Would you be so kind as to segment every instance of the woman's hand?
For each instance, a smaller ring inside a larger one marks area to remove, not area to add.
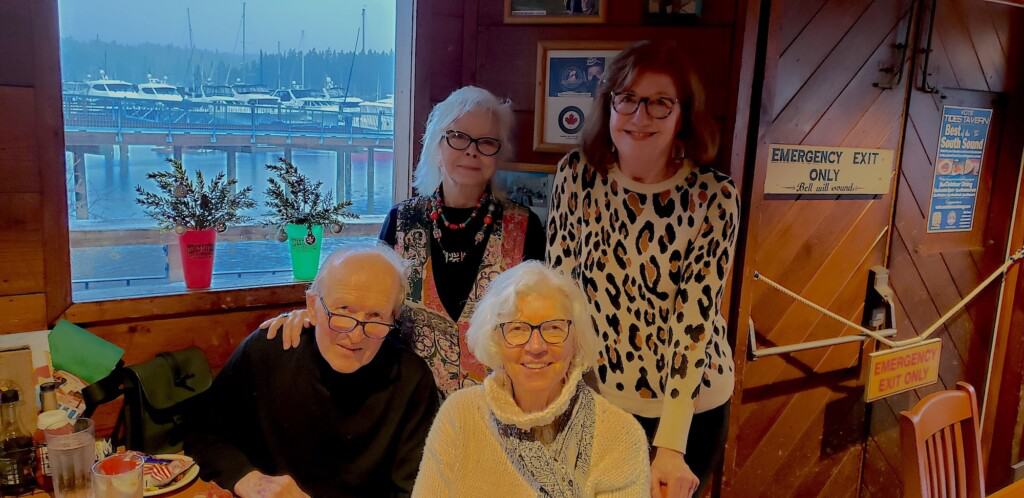
[[[690,498],[696,490],[699,484],[699,480],[684,461],[683,454],[674,450],[658,447],[651,468],[651,498]]]
[[[267,340],[274,339],[279,331],[283,331],[282,341],[284,351],[294,347],[298,347],[303,328],[311,325],[308,311],[305,309],[298,309],[291,312],[287,312],[265,321],[259,327],[267,329]]]

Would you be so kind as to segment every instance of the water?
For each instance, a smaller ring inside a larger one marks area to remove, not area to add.
[[[113,155],[109,164],[102,155],[88,154],[84,156],[88,197],[88,220],[75,220],[72,153],[67,155],[70,227],[72,231],[87,229],[118,230],[128,228],[147,228],[157,226],[136,203],[135,184],[155,192],[155,185],[145,177],[148,172],[170,168],[165,160],[173,154],[169,147],[148,146],[129,146],[128,168],[122,168],[118,148],[113,146]],[[71,248],[73,290],[77,301],[147,293],[147,288],[156,293],[179,280],[172,276],[165,244],[126,245]],[[214,266],[215,285],[234,279],[234,285],[258,285],[270,277],[287,280],[291,274],[291,263],[287,244],[272,239],[217,243]],[[393,162],[391,151],[376,151],[373,192],[367,190],[367,153],[352,154],[350,199],[354,202],[350,209],[366,222],[379,221],[391,208],[393,196],[392,178]],[[238,188],[253,185],[252,197],[258,206],[242,213],[256,218],[255,224],[270,211],[264,204],[268,173],[264,165],[277,160],[284,153],[280,148],[258,148],[256,153],[238,152],[236,160]],[[332,191],[337,200],[337,160],[335,151],[293,149],[292,161],[304,175],[323,182],[323,192]],[[199,169],[208,179],[226,170],[227,153],[220,150],[184,150],[183,162],[191,177]],[[375,237],[347,237],[329,236],[323,242],[322,258],[344,244],[367,243]],[[165,240],[172,241],[174,234],[166,234]]]
[[[149,191],[155,191],[155,184],[146,178],[146,174],[153,171],[170,169],[165,160],[173,156],[170,147],[144,146],[128,146],[128,167],[122,169],[119,148],[113,146],[110,165],[103,155],[89,154],[84,155],[88,205],[88,221],[93,222],[120,222],[131,221],[154,224],[136,202],[135,185],[141,185]],[[352,211],[361,215],[386,214],[392,205],[393,193],[392,179],[393,157],[390,151],[376,151],[375,155],[374,184],[372,192],[367,190],[367,156],[366,152],[352,154],[351,188],[349,199],[353,202]],[[269,212],[264,205],[268,173],[264,165],[274,162],[284,154],[282,148],[258,148],[256,153],[236,152],[238,187],[253,186],[252,198],[257,202],[257,207],[242,213],[249,216],[260,217]],[[292,161],[302,173],[323,183],[323,191],[333,191],[337,200],[337,180],[336,151],[293,149]],[[182,155],[183,163],[191,176],[199,169],[208,179],[227,169],[227,152],[215,149],[185,150]],[[73,230],[77,221],[75,217],[73,155],[68,152],[65,157],[67,166],[67,183],[69,195],[69,212]]]

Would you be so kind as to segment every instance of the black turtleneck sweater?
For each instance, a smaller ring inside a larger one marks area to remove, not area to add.
[[[267,341],[264,330],[257,330],[240,345],[198,405],[194,427],[186,441],[186,452],[198,461],[202,477],[232,491],[237,481],[254,469],[268,475],[290,475],[305,492],[315,498],[334,497],[407,496],[411,491],[429,429],[440,400],[430,371],[421,359],[389,337],[371,362],[351,374],[338,373],[322,358],[311,331],[295,350],[283,351],[280,337]]]
[[[492,231],[490,227],[486,230],[484,239],[479,243],[475,243],[475,237],[483,223],[482,214],[469,222],[464,230],[452,230],[441,224],[442,239],[439,243],[430,230],[430,251],[438,295],[440,301],[451,318],[458,320],[476,280],[484,254],[484,250]],[[544,261],[546,248],[545,231],[540,219],[534,212],[530,210],[524,244],[523,259]],[[396,238],[398,215],[397,208],[392,208],[382,226],[379,238],[391,247],[396,246]],[[461,223],[467,220],[476,208],[455,208],[446,206],[442,208],[446,219],[452,223]],[[460,262],[447,261],[442,256],[442,244],[445,251],[466,251],[466,258]],[[495,218],[501,217],[501,211],[495,213]]]

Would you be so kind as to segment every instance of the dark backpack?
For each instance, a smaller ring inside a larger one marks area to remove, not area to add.
[[[181,351],[161,353],[151,360],[137,365],[116,368],[109,376],[87,387],[83,392],[88,407],[82,416],[89,416],[99,404],[111,401],[123,393],[124,402],[114,428],[113,443],[115,447],[123,445],[130,449],[152,454],[175,453],[181,451],[186,433],[186,415],[197,396],[210,388],[213,380],[213,375],[205,356],[198,348],[193,347]]]

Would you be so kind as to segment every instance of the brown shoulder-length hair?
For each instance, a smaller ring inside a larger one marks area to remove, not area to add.
[[[642,41],[632,45],[615,57],[604,73],[582,134],[581,149],[588,163],[602,174],[607,172],[610,165],[618,160],[610,134],[611,93],[620,91],[630,85],[638,74],[645,72],[666,74],[674,81],[679,102],[682,121],[676,138],[683,144],[686,156],[698,164],[706,164],[713,161],[718,152],[720,136],[717,124],[711,119],[706,110],[705,95],[702,84],[678,45],[672,41]]]

